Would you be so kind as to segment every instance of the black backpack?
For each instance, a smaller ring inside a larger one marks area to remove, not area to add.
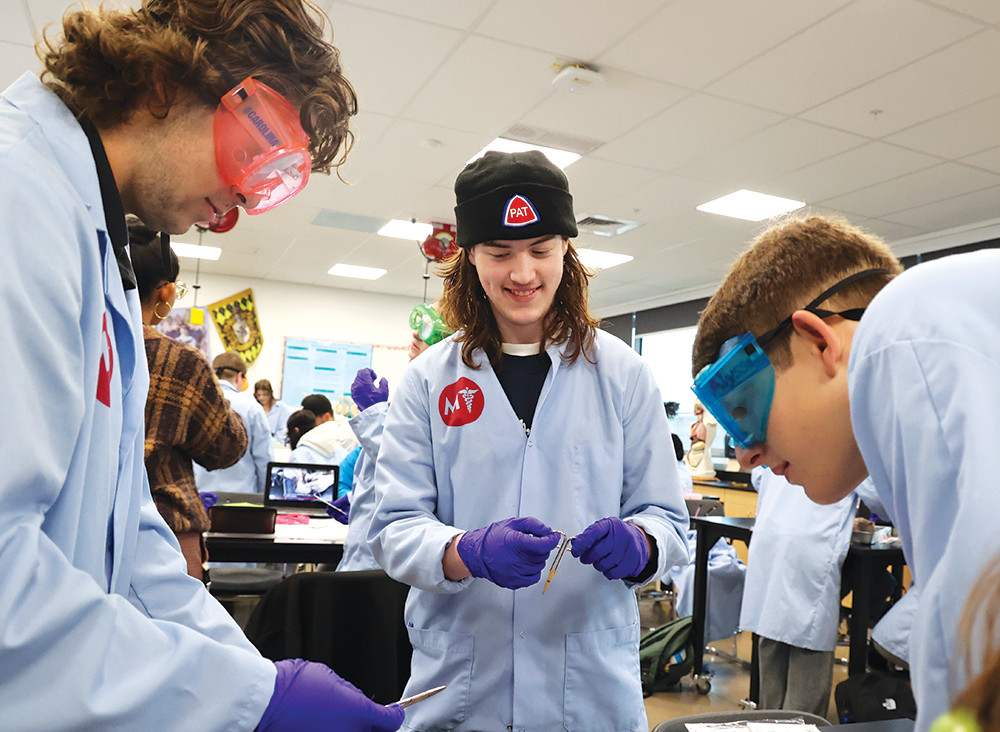
[[[668,690],[677,685],[693,668],[693,644],[691,638],[692,617],[682,617],[658,627],[641,639],[639,648],[640,668],[643,693],[647,697],[654,693]]]
[[[916,706],[909,681],[905,678],[874,671],[853,676],[837,685],[834,696],[840,724],[876,721],[903,718],[916,719]]]

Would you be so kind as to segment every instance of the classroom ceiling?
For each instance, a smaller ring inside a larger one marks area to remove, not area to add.
[[[643,225],[611,239],[582,233],[576,245],[632,255],[633,261],[600,272],[592,284],[594,310],[605,316],[711,294],[735,255],[762,225],[697,211],[695,206],[743,188],[808,202],[813,211],[838,212],[901,247],[928,234],[1000,217],[1000,7],[995,0],[656,0],[377,0],[319,3],[329,14],[348,78],[355,84],[361,108],[354,125],[357,144],[341,174],[351,185],[319,175],[291,202],[262,216],[242,216],[231,233],[204,235],[204,243],[223,247],[219,261],[201,263],[204,272],[422,297],[425,261],[413,242],[376,236],[362,218],[454,222],[452,183],[467,161],[487,143],[511,129],[560,137],[593,150],[566,169],[578,213],[639,221]],[[0,0],[0,87],[38,66],[31,45],[44,26],[59,19],[66,0]],[[560,65],[584,62],[604,76],[604,86],[583,97],[559,91],[550,83]],[[375,282],[328,276],[335,263],[385,268],[389,272]],[[440,292],[438,278],[431,278],[430,295]],[[179,239],[198,243],[197,233]]]

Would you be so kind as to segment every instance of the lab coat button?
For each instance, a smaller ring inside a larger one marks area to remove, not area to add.
[[[521,631],[519,634],[522,639],[526,638],[526,635],[524,631]]]
[[[513,728],[513,726],[512,725],[508,725],[507,728],[508,732],[512,732]]]
[[[527,447],[533,447],[533,441],[528,441],[527,445],[529,446]]]

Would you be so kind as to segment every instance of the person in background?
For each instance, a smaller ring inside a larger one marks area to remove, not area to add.
[[[287,441],[287,421],[292,412],[291,408],[282,402],[274,398],[273,389],[269,379],[259,379],[254,386],[254,396],[264,409],[267,419],[272,438],[277,444],[284,445]]]
[[[567,178],[542,153],[488,153],[467,166],[455,181],[458,254],[446,262],[441,314],[457,334],[429,349],[405,370],[387,415],[376,466],[376,507],[367,538],[375,559],[392,578],[410,585],[405,619],[414,651],[407,693],[444,684],[445,691],[407,709],[407,726],[416,729],[575,729],[639,730],[648,728],[638,671],[639,617],[634,589],[688,558],[684,534],[689,519],[678,485],[663,402],[648,366],[628,345],[596,328],[587,306],[589,276],[568,239],[578,234]],[[574,540],[546,594],[536,584],[560,538],[559,530]]]
[[[158,510],[176,536],[191,576],[206,580],[205,568],[208,556],[202,534],[209,529],[208,515],[195,483],[192,461],[210,470],[230,467],[246,453],[248,441],[241,417],[229,405],[204,356],[196,348],[176,342],[153,328],[169,314],[175,300],[183,297],[186,286],[177,280],[179,269],[178,257],[171,251],[168,271],[164,271],[160,237],[133,216],[128,216],[130,252],[141,307],[145,348],[150,374],[150,386],[145,409],[145,463],[152,495]]]
[[[988,249],[924,262],[904,272],[894,253],[879,239],[833,216],[790,217],[762,233],[738,261],[702,313],[692,359],[696,390],[705,396],[738,443],[738,460],[746,469],[765,464],[801,486],[812,500],[828,504],[842,499],[868,474],[896,529],[920,596],[910,639],[910,672],[917,709],[916,732],[924,732],[969,679],[957,660],[956,643],[961,608],[983,566],[1000,551],[1000,532],[995,531],[1000,495],[992,486],[1000,409],[1000,341],[996,315],[1000,310],[1000,252]],[[755,373],[752,381],[731,378],[738,373]]]
[[[234,410],[240,414],[247,432],[249,446],[243,457],[232,467],[216,470],[208,470],[196,465],[195,470],[196,483],[200,492],[229,492],[262,493],[266,490],[267,468],[269,462],[273,461],[273,448],[270,430],[264,410],[254,397],[246,393],[246,364],[237,353],[225,352],[213,358],[212,367],[218,379],[224,394]]]
[[[340,464],[340,469],[338,472],[338,499],[343,498],[351,494],[354,482],[354,474],[357,462],[362,449],[360,444],[349,452],[343,459]]]
[[[286,424],[286,428],[288,436],[289,446],[293,451],[301,438],[316,426],[316,417],[314,413],[306,409],[301,409],[294,412],[290,415]]]
[[[677,458],[677,467],[678,475],[682,492],[685,496],[693,493],[693,477],[685,459],[685,454],[681,439],[675,433],[671,433],[672,443],[674,449],[674,453]]]
[[[359,443],[352,430],[347,419],[339,415],[334,414],[332,405],[327,397],[321,394],[313,394],[305,397],[302,402],[303,409],[312,412],[316,419],[316,426],[300,437],[292,451],[289,461],[293,463],[305,463],[331,465],[339,465],[343,460]]]
[[[403,710],[376,705],[325,666],[292,659],[275,663],[261,657],[229,614],[187,572],[176,539],[157,511],[147,487],[143,458],[144,416],[149,380],[142,338],[141,311],[129,256],[125,215],[133,213],[152,229],[177,235],[238,205],[263,211],[300,189],[309,173],[328,172],[350,149],[349,117],[356,111],[356,95],[344,77],[321,10],[302,0],[147,0],[66,12],[60,32],[41,41],[42,78],[28,72],[3,91],[0,101],[0,272],[0,376],[10,387],[4,398],[5,416],[15,427],[0,442],[0,703],[4,728],[24,730],[252,730],[262,732],[397,729]],[[255,113],[263,124],[279,122],[293,134],[296,166],[269,168],[244,155],[254,138],[224,103],[241,95],[265,100]],[[220,159],[237,161],[236,169],[220,167]],[[228,134],[215,136],[216,117]]]
[[[361,412],[349,422],[361,444],[362,452],[355,467],[354,484],[350,499],[349,513],[350,521],[342,558],[335,571],[357,571],[380,569],[368,546],[367,535],[375,505],[375,472],[388,405],[389,386],[384,376],[380,381],[372,368],[358,370],[351,388],[352,399]],[[413,330],[408,350],[411,361],[428,348],[428,342],[421,338],[422,330],[429,341],[436,343],[451,334],[441,319],[437,310],[438,302],[425,307],[432,321],[431,329]],[[336,519],[335,512],[327,511]]]
[[[804,711],[826,717],[829,709],[840,608],[841,569],[850,545],[858,496],[853,492],[830,506],[812,502],[800,488],[763,466],[751,470],[751,482],[758,495],[756,518],[748,556],[740,628],[759,635],[760,708]]]

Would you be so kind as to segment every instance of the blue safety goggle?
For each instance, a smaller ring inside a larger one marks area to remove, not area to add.
[[[705,408],[712,414],[740,447],[746,449],[766,441],[766,432],[775,384],[775,369],[763,349],[793,321],[790,316],[758,339],[750,332],[726,340],[720,349],[720,357],[697,375],[692,389]],[[855,308],[837,312],[821,309],[817,306],[857,280],[877,274],[889,274],[888,270],[879,268],[859,272],[839,282],[824,292],[802,309],[824,318],[837,315],[850,320],[859,321],[866,308]]]

